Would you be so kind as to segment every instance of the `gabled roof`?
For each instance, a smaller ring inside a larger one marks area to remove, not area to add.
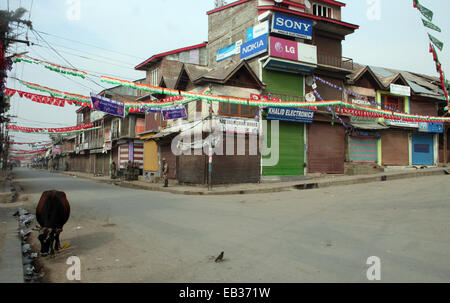
[[[217,66],[201,76],[192,82],[198,84],[204,82],[210,82],[222,84],[227,84],[227,82],[240,72],[244,71],[248,73],[252,81],[260,88],[264,88],[267,86],[262,82],[260,81],[258,77],[251,68],[245,60],[237,61],[238,62],[232,61],[228,62],[224,61],[220,62]],[[239,86],[238,84],[234,86]]]
[[[187,47],[181,48],[174,50],[158,54],[151,57],[145,61],[141,63],[134,68],[137,70],[145,70],[145,67],[150,64],[156,62],[166,56],[174,54],[199,48],[206,47],[207,43],[208,42],[203,42],[203,43]]]
[[[440,84],[437,78],[405,71],[373,66],[366,66],[358,64],[355,64],[356,68],[354,70],[353,74],[348,76],[348,84],[352,85],[356,83],[364,74],[368,74],[376,80],[382,90],[390,90],[390,85],[401,81],[405,86],[409,86],[414,94],[420,96],[443,100],[442,98],[444,94],[440,86]]]
[[[350,84],[354,84],[360,80],[363,76],[367,75],[375,81],[378,85],[380,89],[384,89],[385,87],[383,83],[380,80],[375,74],[369,66],[359,66],[357,70],[352,74],[348,76],[348,83]]]

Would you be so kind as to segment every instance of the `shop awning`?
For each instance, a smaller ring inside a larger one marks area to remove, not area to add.
[[[296,62],[294,61],[277,58],[270,57],[264,64],[263,68],[271,70],[286,72],[304,74],[310,74],[315,70],[317,66],[312,64]]]
[[[374,122],[363,123],[359,122],[361,123],[351,123],[352,126],[357,129],[368,130],[379,130],[388,129],[389,127],[383,124]]]

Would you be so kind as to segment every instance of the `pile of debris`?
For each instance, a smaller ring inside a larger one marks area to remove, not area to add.
[[[21,239],[22,243],[22,255],[24,274],[24,278],[25,282],[30,283],[38,283],[43,276],[36,267],[36,262],[38,257],[38,253],[32,251],[32,247],[28,242],[30,235],[38,228],[32,227],[35,220],[35,216],[24,209],[20,209],[13,215],[18,217],[19,225],[19,235]]]

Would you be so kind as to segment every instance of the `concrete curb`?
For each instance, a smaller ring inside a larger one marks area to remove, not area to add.
[[[153,191],[164,192],[180,195],[237,195],[250,194],[271,193],[280,192],[291,189],[295,189],[302,190],[347,185],[389,181],[394,180],[432,176],[443,175],[448,174],[446,168],[433,168],[419,171],[397,172],[388,172],[366,176],[350,176],[338,177],[335,179],[328,179],[306,180],[295,182],[288,182],[285,184],[280,184],[275,186],[265,185],[260,188],[244,189],[233,189],[212,191],[210,192],[205,190],[201,191],[194,188],[190,190],[171,188],[166,188],[159,186],[145,185],[128,181],[108,180],[87,176],[79,175],[75,173],[67,172],[62,172],[63,175],[72,176],[85,179],[89,179],[95,182],[107,184],[114,184],[121,187]]]
[[[24,283],[23,261],[22,258],[22,243],[18,233],[18,224],[17,219],[12,216],[14,215],[8,213],[7,218],[2,218],[2,220],[6,220],[6,224],[0,222],[1,225],[6,225],[6,232],[2,250],[0,254],[0,283]]]

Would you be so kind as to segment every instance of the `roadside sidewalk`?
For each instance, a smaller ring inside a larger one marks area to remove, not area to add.
[[[22,262],[22,246],[18,231],[18,221],[13,215],[16,209],[5,203],[0,203],[0,283],[24,283],[23,267]],[[10,195],[10,189],[8,181],[5,186],[5,180],[0,180],[0,193],[6,195]]]
[[[308,180],[286,182],[251,184],[244,184],[220,186],[214,186],[210,192],[207,187],[199,186],[173,185],[166,188],[162,187],[162,184],[147,183],[142,181],[130,181],[112,180],[108,177],[95,177],[91,174],[78,172],[60,172],[64,175],[87,179],[97,182],[138,189],[165,192],[184,195],[231,195],[246,194],[269,193],[278,192],[291,189],[308,189],[321,188],[335,186],[387,181],[401,179],[423,177],[428,176],[445,175],[449,174],[447,168],[435,168],[415,169],[410,168],[402,170],[385,172],[371,175],[345,176],[326,176]]]

